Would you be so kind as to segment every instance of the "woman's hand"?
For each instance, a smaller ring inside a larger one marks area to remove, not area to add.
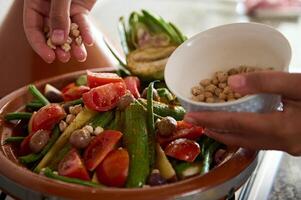
[[[28,41],[36,53],[44,60],[48,63],[52,63],[56,58],[63,62],[68,62],[71,56],[69,52],[65,52],[60,48],[52,49],[46,44],[46,40],[44,34],[44,28],[46,25],[50,27],[50,37],[54,45],[63,45],[67,40],[69,33],[71,21],[79,25],[79,29],[84,43],[87,45],[93,45],[93,39],[88,18],[89,11],[91,10],[96,1],[97,0],[25,0],[24,3],[23,20],[24,28]],[[78,61],[83,62],[87,58],[87,53],[84,45],[78,46],[73,43],[71,53]]]
[[[281,72],[259,72],[247,74],[231,76],[227,82],[233,90],[242,94],[266,93],[281,94],[283,99],[283,112],[261,113],[241,113],[211,112],[189,113],[184,117],[186,121],[201,125],[206,128],[206,135],[228,145],[236,145],[247,148],[254,149],[269,149],[285,151],[293,155],[301,155],[301,74],[292,74]]]

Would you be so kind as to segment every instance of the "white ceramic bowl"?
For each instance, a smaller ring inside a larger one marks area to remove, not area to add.
[[[176,49],[170,57],[165,68],[165,80],[168,87],[177,97],[187,111],[215,111],[246,112],[266,112],[274,110],[279,107],[281,99],[279,95],[263,94],[249,95],[235,101],[220,103],[210,103],[196,102],[191,99],[191,88],[199,83],[200,80],[212,77],[215,72],[228,69],[242,65],[261,67],[272,67],[277,70],[283,71],[288,68],[291,58],[291,48],[288,41],[280,32],[273,28],[266,25],[254,23],[234,23],[213,28],[197,34],[185,42]]]

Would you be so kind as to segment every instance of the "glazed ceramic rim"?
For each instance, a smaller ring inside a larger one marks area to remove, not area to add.
[[[268,29],[278,34],[286,43],[289,50],[289,54],[290,56],[288,60],[288,64],[290,63],[292,56],[292,49],[290,44],[287,38],[279,31],[273,27],[269,25],[253,22],[239,22],[237,23],[231,23],[218,26],[211,28],[208,29],[198,33],[187,40],[178,47],[175,51],[177,51],[182,47],[186,45],[193,40],[197,39],[201,35],[213,30],[220,29],[228,26],[245,25],[253,25],[260,26],[264,28]],[[203,107],[218,108],[220,107],[231,106],[245,102],[250,101],[258,97],[259,95],[260,94],[247,95],[237,100],[228,102],[211,103],[201,102],[194,101],[188,98],[187,98],[180,94],[172,88],[168,87],[172,93],[176,95],[178,98],[187,103],[191,105]],[[164,76],[167,86],[170,85],[168,82],[167,74],[165,73],[164,72]],[[167,66],[169,61],[168,59],[167,64]],[[286,67],[285,65],[284,68]]]
[[[67,198],[76,198],[79,193],[87,195],[90,194],[89,198],[102,196],[103,198],[126,197],[124,198],[134,197],[141,198],[149,195],[151,198],[153,195],[167,198],[205,191],[210,189],[213,187],[221,185],[226,182],[233,179],[246,170],[255,160],[258,152],[241,148],[236,151],[231,158],[220,166],[212,170],[208,173],[202,176],[198,176],[177,182],[155,187],[139,188],[130,189],[124,188],[94,188],[73,184],[67,183],[42,176],[35,173],[22,166],[18,165],[7,157],[7,152],[3,151],[3,147],[1,144],[0,157],[1,162],[0,169],[0,173],[10,180],[31,190],[45,194]],[[27,86],[25,86],[11,93],[0,100],[0,113],[2,113],[6,105],[17,97],[26,94]],[[61,80],[68,77],[74,77],[85,73],[86,69],[82,71],[74,72],[34,82],[38,87],[57,80]],[[101,69],[92,69],[92,71],[111,71],[115,68],[103,68]],[[3,132],[2,119],[0,121],[0,132]],[[225,170],[230,168],[235,170],[225,172]],[[238,166],[237,163],[244,163]]]

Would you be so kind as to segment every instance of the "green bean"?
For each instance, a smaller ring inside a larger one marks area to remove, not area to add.
[[[45,176],[53,179],[59,180],[64,182],[76,184],[85,186],[94,187],[103,187],[102,185],[92,182],[88,181],[84,181],[80,179],[66,177],[58,175],[54,173],[53,172],[50,168],[45,168],[43,172]]]
[[[208,172],[209,172],[211,164],[213,159],[213,155],[215,151],[219,148],[221,144],[217,142],[213,142],[206,151],[204,157],[201,170],[200,174],[204,174]]]
[[[119,20],[118,27],[118,31],[121,42],[121,45],[123,49],[124,54],[127,55],[129,52],[129,48],[128,44],[127,33],[125,25],[124,17],[120,17]]]
[[[22,142],[23,141],[25,137],[17,136],[13,136],[6,138],[4,142],[4,144],[9,143],[18,142]]]
[[[37,102],[29,102],[31,103],[27,103],[26,106],[26,110],[30,110],[34,111],[38,110],[45,105],[41,104],[43,103]]]
[[[58,168],[57,167],[59,163],[65,156],[70,150],[72,147],[73,146],[69,143],[68,143],[58,152],[57,156],[52,159],[48,167],[54,170]]]
[[[49,150],[53,145],[59,136],[60,134],[60,130],[58,126],[55,126],[54,130],[53,128],[53,133],[50,139],[47,144],[43,149],[41,152],[37,153],[33,153],[25,156],[19,157],[19,159],[22,163],[27,164],[34,162],[42,158]]]
[[[35,97],[44,105],[50,104],[50,103],[47,99],[36,87],[37,86],[35,86],[31,84],[31,85],[28,86],[28,89],[31,94]]]
[[[108,111],[106,112],[97,114],[91,121],[90,124],[93,128],[97,128],[95,127],[99,126],[103,128],[105,127],[113,120],[114,116],[114,112],[112,111]]]
[[[153,95],[154,83],[158,81],[154,81],[149,84],[147,91],[147,118],[148,136],[149,154],[149,164],[152,169],[155,161],[155,128],[154,119],[153,100]]]
[[[32,113],[26,112],[11,112],[13,113],[9,113],[4,116],[5,120],[9,121],[13,120],[30,119],[32,115]]]
[[[126,63],[123,61],[122,60],[118,55],[117,57],[117,54],[115,52],[107,42],[104,38],[104,42],[105,44],[108,48],[112,54],[116,59],[122,67],[126,67],[127,67]],[[127,70],[124,68],[123,68],[123,70]]]
[[[66,110],[64,111],[68,111],[69,107],[72,106],[80,104],[83,104],[83,102],[82,98],[75,100],[66,102],[62,104],[62,107]]]

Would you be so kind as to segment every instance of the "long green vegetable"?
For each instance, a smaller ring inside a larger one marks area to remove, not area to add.
[[[127,180],[126,187],[131,188],[138,187],[142,187],[145,183],[150,171],[149,161],[148,144],[148,137],[146,119],[146,114],[144,109],[138,104],[134,102],[126,108],[125,113],[125,126],[123,138],[125,146],[129,153],[130,159],[129,173]]]
[[[75,100],[66,102],[63,104],[62,105],[63,109],[64,108],[67,112],[69,108],[71,106],[82,104],[83,104],[83,102],[82,98]]]
[[[9,113],[4,116],[4,119],[8,121],[14,120],[18,120],[25,119],[27,120],[31,118],[32,114],[33,113],[25,112],[11,112],[13,113]]]
[[[21,142],[23,141],[25,137],[17,136],[12,136],[7,138],[6,138],[4,142],[4,144],[8,143]]]
[[[98,113],[92,120],[90,123],[90,125],[94,128],[98,127],[99,126],[103,128],[105,127],[113,120],[114,116],[114,112],[112,111],[108,111],[103,113]]]
[[[184,108],[181,106],[170,105],[163,103],[155,101],[153,101],[153,105],[154,113],[158,115],[163,117],[170,116],[176,119],[177,120],[182,120],[186,112]],[[142,104],[142,105],[146,107],[147,106],[147,102],[145,99],[141,98],[137,100]]]
[[[210,146],[206,151],[204,157],[201,170],[200,174],[204,174],[208,172],[209,172],[211,164],[213,159],[213,155],[216,150],[221,146],[221,144],[217,142],[213,142]]]
[[[80,179],[66,177],[58,175],[54,173],[53,172],[50,168],[45,168],[43,172],[45,176],[53,179],[59,180],[64,182],[76,184],[85,186],[94,187],[103,187],[102,185],[92,182],[88,181],[84,181]]]
[[[34,111],[38,110],[45,105],[42,104],[44,103],[38,102],[29,102],[31,103],[27,103],[26,106],[26,110]]]
[[[147,91],[147,118],[148,136],[149,154],[150,164],[151,170],[154,166],[155,160],[155,125],[154,120],[153,101],[153,96],[154,84],[156,81],[149,83],[149,85]]]
[[[60,134],[60,130],[58,126],[55,126],[55,129],[54,127],[52,135],[49,141],[45,147],[44,147],[42,151],[38,153],[34,153],[24,156],[19,157],[19,159],[22,163],[27,164],[34,162],[42,158],[49,150],[53,145],[59,136]]]
[[[121,41],[121,45],[123,49],[124,54],[126,55],[128,54],[130,50],[129,51],[128,40],[128,34],[126,29],[124,17],[120,17],[119,19],[118,28],[119,36]]]
[[[28,86],[28,89],[31,94],[35,97],[44,105],[50,104],[50,103],[47,99],[36,87],[37,86],[35,86],[31,84],[31,85]]]
[[[58,166],[60,161],[64,158],[67,153],[71,150],[72,146],[69,142],[68,144],[65,145],[59,152],[51,161],[48,167],[54,170],[56,170]]]

